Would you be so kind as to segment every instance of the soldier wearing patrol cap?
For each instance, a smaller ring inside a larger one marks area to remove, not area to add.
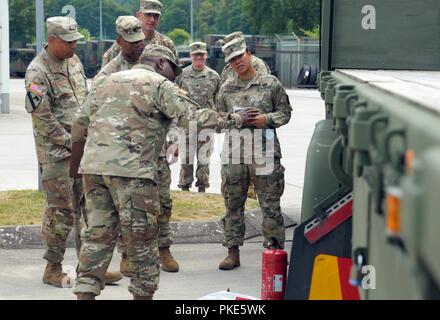
[[[142,30],[142,24],[135,16],[119,16],[116,21],[116,31],[117,35],[116,42],[122,50],[117,57],[104,66],[97,77],[111,74],[117,72],[131,69],[134,65],[138,64],[143,50],[145,46],[144,42],[145,36]]]
[[[206,43],[200,42],[195,42],[190,45],[190,55],[192,64],[184,69],[181,76],[176,80],[176,84],[181,88],[189,93],[189,96],[204,108],[216,109],[216,101],[221,82],[220,76],[213,70],[206,65],[207,55],[207,48]],[[186,150],[181,167],[179,186],[184,191],[189,191],[194,180],[194,167],[193,163],[194,157],[194,151],[197,151],[197,167],[196,174],[198,191],[202,193],[209,187],[209,163],[214,136],[205,137],[205,141],[198,141],[196,132],[190,138],[187,131],[186,144]]]
[[[159,24],[163,6],[162,3],[156,0],[140,0],[140,10],[136,13],[136,17],[141,21],[143,31],[145,36],[144,43],[146,45],[153,44],[157,44],[162,45],[170,49],[175,55],[178,59],[178,54],[176,49],[172,40],[166,36],[156,31]],[[102,64],[102,68],[118,55],[121,50],[120,46],[116,41],[109,50],[103,55]]]
[[[240,126],[250,122],[255,116],[254,112],[230,115],[226,114],[219,115],[211,110],[197,110],[199,106],[172,82],[182,71],[175,61],[173,53],[167,48],[159,45],[153,45],[145,48],[140,64],[131,69],[96,79],[89,95],[77,115],[72,130],[72,140],[76,146],[86,140],[79,171],[83,176],[87,209],[89,222],[84,233],[84,244],[81,249],[74,294],[80,299],[85,300],[94,299],[105,286],[104,273],[109,264],[120,229],[127,248],[130,264],[133,271],[129,289],[135,300],[151,300],[158,287],[159,280],[158,241],[158,224],[157,217],[160,210],[157,168],[157,160],[166,137],[167,128],[171,120],[175,118],[182,127],[188,127],[189,121],[196,119],[201,128],[227,128]]]
[[[271,71],[268,65],[261,59],[251,54],[251,61],[254,68],[258,74],[262,75],[271,74]],[[236,77],[237,75],[231,67],[227,62],[221,74],[222,83],[226,82],[230,78]],[[245,39],[244,35],[241,31],[237,31],[226,36],[223,40],[222,46],[223,46],[232,41],[236,39]],[[247,49],[248,52],[251,53],[251,51]]]
[[[246,43],[243,37],[238,37],[225,44],[222,49],[225,55],[225,62],[229,64],[237,76],[226,81],[220,89],[218,101],[218,110],[225,112],[250,108],[258,109],[260,114],[246,129],[253,133],[252,146],[245,146],[241,145],[238,153],[232,148],[226,148],[230,154],[223,154],[222,158],[230,160],[222,168],[222,193],[225,199],[226,213],[222,220],[225,234],[223,245],[228,248],[228,256],[220,263],[219,268],[223,270],[230,270],[240,266],[239,247],[243,245],[245,232],[244,215],[244,209],[250,181],[253,182],[263,214],[262,230],[264,239],[262,244],[267,248],[284,248],[285,232],[280,205],[280,199],[284,190],[284,169],[281,163],[281,148],[275,129],[288,123],[291,117],[292,109],[288,97],[279,80],[271,75],[263,75],[258,73],[253,66],[252,56],[247,49]],[[256,141],[261,141],[261,145],[255,145]],[[230,143],[229,139],[225,139],[226,144]],[[254,131],[259,128],[263,131]],[[252,150],[250,154],[246,150]]]
[[[72,284],[72,280],[62,271],[62,263],[64,256],[67,237],[71,230],[75,228],[77,253],[81,247],[80,234],[80,220],[82,208],[82,184],[80,179],[70,179],[69,174],[69,168],[71,157],[71,127],[74,116],[84,101],[88,92],[83,66],[75,53],[77,41],[83,37],[77,30],[77,24],[74,19],[66,17],[53,17],[47,19],[48,44],[44,48],[29,65],[25,76],[26,96],[25,106],[32,118],[38,163],[42,171],[42,181],[44,189],[46,207],[44,213],[42,230],[45,247],[44,258],[48,261],[43,277],[43,282],[56,287],[68,286]],[[109,274],[111,283],[120,280],[122,276],[118,274],[116,278]]]
[[[252,54],[251,59],[252,65],[256,72],[261,75],[270,75],[271,71],[268,65],[261,59],[253,55]],[[236,73],[228,62],[223,69],[221,74],[222,84],[231,78],[237,77]],[[222,41],[222,47],[226,44],[236,39],[241,39],[245,40],[244,34],[240,31],[238,31],[230,34],[225,37]],[[256,200],[257,198],[254,187],[252,181],[250,181],[249,189],[248,193],[248,197]],[[246,49],[251,55],[252,51],[247,48]]]
[[[170,146],[164,145],[158,163],[158,179],[161,209],[160,213],[158,217],[159,223],[159,234],[158,238],[161,269],[167,272],[179,272],[179,265],[172,255],[170,249],[172,242],[169,222],[172,212],[172,201],[170,192],[171,178],[171,171],[166,158],[167,147],[169,147],[177,149],[178,131],[174,122],[170,122],[168,137],[170,138]],[[145,38],[141,28],[141,22],[135,17],[119,17],[117,21],[117,33],[121,36],[116,40],[125,41],[143,39]],[[121,41],[122,52],[106,66],[102,70],[97,77],[131,69],[137,63],[128,63],[124,57],[124,51],[129,50],[134,47],[127,44],[126,49]],[[122,257],[120,265],[120,270],[123,275],[131,278],[132,274],[129,265],[127,251],[120,237],[117,242],[118,250]],[[131,33],[130,37],[126,36],[126,29]],[[173,53],[172,60],[177,60]],[[143,48],[145,42],[141,41]],[[126,37],[128,39],[119,39]],[[142,54],[139,54],[138,60]]]
[[[116,21],[116,32],[118,36],[116,40],[121,49],[121,51],[118,56],[106,65],[95,78],[96,79],[102,76],[106,76],[115,73],[132,69],[134,66],[138,64],[144,48],[144,42],[145,36],[142,30],[142,24],[135,16],[119,16]],[[120,234],[118,238],[117,245],[118,251],[121,255],[120,272],[127,277],[131,277],[132,275],[129,265],[127,255],[127,251]]]

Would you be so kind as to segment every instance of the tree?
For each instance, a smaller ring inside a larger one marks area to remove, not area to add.
[[[32,43],[35,38],[35,1],[23,0],[11,0],[10,3],[10,41],[12,46],[20,47],[27,43]]]
[[[312,31],[319,23],[320,0],[314,0],[193,0],[195,13],[194,20],[195,38],[202,39],[209,34],[226,34],[239,30],[246,34],[260,34],[271,35],[275,33],[289,33],[293,31],[301,35],[301,29]],[[80,0],[45,0],[45,17],[64,15],[61,11],[65,5],[71,5],[75,7],[77,20],[79,27],[87,29],[91,37],[99,38],[100,29],[99,18],[99,2],[95,0],[90,1]],[[10,0],[10,18],[11,42],[32,43],[35,39],[35,0]],[[190,30],[190,0],[160,0],[164,4],[159,31],[166,34],[177,29]],[[105,38],[115,39],[115,19],[121,15],[134,15],[139,9],[139,0],[103,0],[103,25]]]
[[[168,37],[177,45],[189,44],[191,35],[186,31],[182,29],[178,28],[177,28],[167,34]]]

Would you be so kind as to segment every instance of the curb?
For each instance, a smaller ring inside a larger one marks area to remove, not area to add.
[[[208,221],[188,222],[171,222],[170,225],[173,242],[175,244],[189,244],[212,243],[221,243],[223,239],[223,227],[220,220],[212,220]],[[10,226],[0,227],[0,249],[39,249],[44,248],[40,225],[32,226]],[[261,227],[263,219],[261,209],[256,209],[245,212],[245,220],[246,228],[245,239],[253,238],[262,235]],[[283,213],[284,220],[284,224],[286,228],[297,225],[297,223]],[[66,243],[68,248],[75,248],[73,232],[71,232]]]

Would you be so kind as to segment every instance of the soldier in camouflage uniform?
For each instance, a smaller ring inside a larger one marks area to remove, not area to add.
[[[253,55],[252,54],[251,59],[252,66],[259,75],[270,75],[271,71],[268,65],[261,59]],[[230,65],[231,64],[227,63],[224,68],[221,75],[222,84],[229,79],[237,77],[237,74]],[[224,45],[236,39],[241,39],[245,40],[244,34],[239,31],[231,34],[227,36],[223,39],[223,45]],[[250,182],[248,193],[248,197],[256,200],[257,198],[252,180]],[[251,53],[251,51],[247,49],[247,53]]]
[[[225,59],[239,76],[228,80],[221,86],[218,102],[218,111],[231,112],[244,108],[257,108],[261,113],[248,128],[252,134],[250,154],[245,154],[246,146],[240,143],[240,153],[237,157],[230,139],[225,139],[229,152],[222,157],[227,157],[229,162],[222,167],[222,193],[225,199],[226,213],[222,220],[225,234],[224,246],[228,248],[228,256],[220,263],[219,268],[223,270],[230,270],[240,266],[239,247],[243,245],[245,232],[244,213],[245,204],[250,180],[252,179],[263,215],[263,221],[262,225],[264,240],[263,245],[267,248],[283,248],[285,239],[284,225],[280,207],[280,199],[284,190],[284,169],[280,162],[281,156],[281,150],[275,129],[290,122],[292,108],[287,95],[278,79],[271,75],[259,75],[253,67],[250,53],[246,49],[246,44],[243,38],[238,38],[226,44],[222,49],[225,54]],[[259,133],[261,138],[261,143],[254,144]],[[263,169],[271,160],[273,165]]]
[[[141,21],[144,34],[145,34],[144,45],[155,44],[162,45],[172,50],[176,57],[178,57],[177,51],[172,40],[166,36],[156,31],[159,24],[161,15],[162,7],[162,3],[156,0],[140,0],[140,10],[136,13],[136,17]],[[112,60],[118,56],[121,50],[119,45],[116,41],[108,51],[104,53],[102,60],[102,64],[101,68],[103,68]]]
[[[157,160],[165,141],[168,126],[171,119],[177,118],[180,125],[188,127],[190,120],[197,119],[198,124],[204,127],[239,127],[250,122],[254,117],[244,114],[234,115],[225,114],[220,118],[216,112],[209,110],[197,110],[198,105],[187,97],[184,92],[171,82],[182,70],[175,64],[173,52],[163,46],[153,45],[144,51],[140,64],[132,69],[96,79],[89,95],[77,116],[73,128],[72,139],[75,144],[87,138],[79,172],[83,175],[88,215],[87,227],[83,235],[84,243],[81,249],[77,280],[74,291],[79,299],[94,299],[104,287],[104,273],[108,266],[120,231],[127,248],[131,268],[133,272],[129,289],[135,300],[151,300],[159,284],[158,244],[157,240],[158,230],[157,216],[160,212],[159,195],[157,184]]]
[[[158,162],[158,177],[161,211],[158,217],[159,223],[159,234],[158,238],[161,267],[165,272],[178,272],[179,266],[177,262],[172,255],[169,249],[172,243],[169,222],[172,212],[172,201],[170,193],[171,177],[171,171],[168,163],[166,159],[166,146],[165,144]],[[138,54],[137,46],[133,47],[123,45],[121,53],[100,71],[97,77],[123,71],[132,69],[135,63],[128,63],[124,57],[124,51],[126,51],[125,55],[130,55],[137,56],[136,60],[139,61],[142,52]],[[117,34],[124,39],[119,39],[120,42],[124,41],[137,40],[141,37],[145,38],[144,33],[137,28],[141,26],[141,22],[135,17],[126,16],[118,18],[117,23]],[[129,277],[132,275],[129,269],[126,249],[120,237],[117,243],[118,250],[122,257],[120,268],[121,273]],[[171,121],[169,136],[173,144],[177,143],[178,137],[178,133],[175,127],[175,123]],[[132,48],[135,52],[131,52]]]
[[[161,156],[158,162],[158,172],[160,184],[160,191],[161,213],[159,217],[160,232],[159,233],[159,240],[161,264],[162,270],[169,272],[178,272],[179,266],[177,262],[172,255],[169,248],[172,243],[169,222],[172,212],[172,201],[170,192],[171,180],[171,171],[168,163],[166,159],[166,150],[175,148],[178,153],[176,144],[178,138],[178,134],[174,129],[174,125],[171,124],[169,136],[170,138],[170,144],[165,144],[162,151]],[[156,31],[159,24],[162,9],[162,5],[159,1],[153,0],[140,0],[140,9],[135,16],[141,21],[143,32],[145,36],[144,45],[156,44],[164,46],[170,49],[178,61],[178,53],[171,39]],[[103,58],[102,67],[106,70],[106,65],[119,54],[121,50],[120,46],[116,43],[104,54]],[[123,269],[124,273],[128,274],[124,267]],[[113,65],[118,63],[113,61]]]
[[[78,254],[81,245],[80,236],[80,225],[82,206],[81,198],[83,193],[81,180],[69,178],[69,168],[71,156],[71,127],[74,116],[85,99],[88,91],[83,67],[79,59],[75,54],[77,40],[83,37],[77,30],[77,25],[74,19],[63,17],[52,17],[47,20],[48,43],[39,55],[32,61],[27,70],[25,82],[27,92],[25,106],[27,111],[31,113],[38,161],[42,171],[42,180],[44,188],[46,205],[43,220],[42,232],[46,250],[44,256],[47,261],[47,265],[43,276],[43,282],[58,287],[71,285],[71,280],[62,270],[66,241],[69,233],[74,226],[76,247]],[[120,280],[120,276],[113,274],[108,274],[108,283]]]
[[[96,79],[100,77],[110,75],[117,72],[129,70],[138,64],[144,48],[144,42],[145,36],[142,30],[142,24],[135,16],[119,16],[116,21],[116,29],[117,37],[116,41],[121,48],[121,51],[118,56],[106,65],[95,78]],[[117,245],[118,251],[121,255],[120,272],[124,275],[128,277],[132,276],[129,266],[127,255],[127,251],[122,239],[121,233],[118,238]]]
[[[117,37],[116,42],[121,49],[119,54],[101,69],[97,76],[98,77],[103,76],[122,71],[129,70],[138,63],[145,46],[144,42],[145,36],[142,30],[142,24],[136,17],[130,16],[119,16],[116,21],[116,29]]]
[[[252,54],[251,59],[252,66],[259,75],[270,75],[271,71],[268,65],[261,59],[253,55]],[[229,78],[237,77],[237,74],[230,65],[231,64],[227,63],[226,64],[221,74],[222,83],[226,82]],[[223,41],[224,45],[236,39],[245,39],[242,32],[235,32],[225,37]],[[251,53],[250,50],[247,49],[248,53]]]
[[[213,70],[206,65],[207,55],[206,44],[202,42],[196,42],[190,45],[190,55],[192,60],[192,64],[184,69],[181,76],[175,81],[179,87],[188,92],[191,98],[204,108],[208,108],[216,110],[216,102],[221,80],[219,75]],[[184,163],[181,167],[179,186],[184,191],[189,191],[194,180],[194,167],[193,162],[194,156],[193,152],[197,150],[197,169],[196,173],[197,181],[196,186],[202,194],[209,186],[209,160],[214,137],[213,135],[207,137],[206,141],[197,141],[196,131],[193,137],[189,137],[187,132],[186,145],[186,151],[184,159]],[[202,156],[201,152],[204,150],[206,151]]]

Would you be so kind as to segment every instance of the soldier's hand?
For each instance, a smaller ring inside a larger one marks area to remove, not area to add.
[[[260,112],[258,109],[252,108],[246,108],[248,109],[244,109],[236,113],[241,117],[243,124],[243,126],[248,126],[252,124],[255,119],[259,116]]]
[[[179,153],[179,148],[178,144],[170,144],[167,149],[166,156],[167,161],[170,166],[178,161]]]
[[[267,123],[267,119],[265,115],[259,115],[252,121],[251,125],[257,128],[258,129],[264,128],[265,127]]]

